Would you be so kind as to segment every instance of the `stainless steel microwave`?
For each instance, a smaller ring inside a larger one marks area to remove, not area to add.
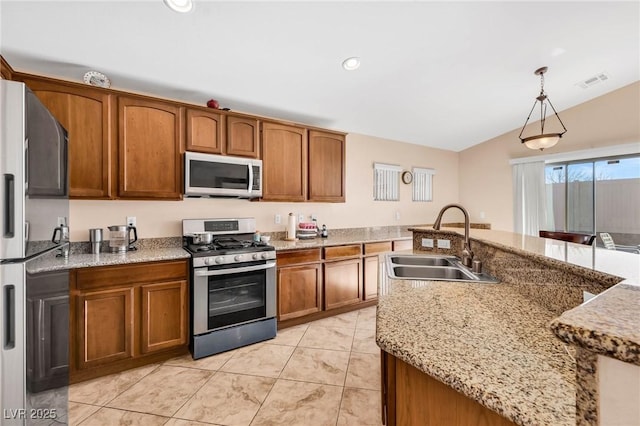
[[[191,152],[185,152],[185,189],[184,194],[188,197],[224,197],[257,198],[262,196],[262,160],[226,156]]]

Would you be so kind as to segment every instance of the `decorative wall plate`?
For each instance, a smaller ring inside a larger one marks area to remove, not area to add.
[[[111,83],[108,77],[104,74],[97,71],[88,71],[84,76],[84,82],[90,85],[105,88],[110,88]]]

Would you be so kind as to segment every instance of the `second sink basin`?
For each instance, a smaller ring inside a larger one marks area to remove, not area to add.
[[[400,278],[415,279],[438,280],[465,280],[478,280],[474,276],[465,272],[464,270],[453,267],[427,267],[405,266],[397,266],[392,268],[395,276]]]
[[[429,257],[425,256],[392,256],[390,261],[394,264],[406,265],[429,266],[453,266],[456,259],[453,257],[444,257],[446,256],[439,257],[433,256]]]

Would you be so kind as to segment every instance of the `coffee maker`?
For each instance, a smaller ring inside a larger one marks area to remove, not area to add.
[[[129,250],[135,250],[135,248],[131,245],[138,240],[136,227],[127,225],[114,225],[112,226],[108,226],[109,234],[109,248],[112,253],[125,253]],[[131,239],[131,232],[133,232],[133,239]]]

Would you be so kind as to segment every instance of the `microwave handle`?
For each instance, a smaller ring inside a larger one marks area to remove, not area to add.
[[[253,168],[251,162],[249,162],[247,166],[248,168],[249,175],[248,186],[247,190],[251,193],[253,188]]]

